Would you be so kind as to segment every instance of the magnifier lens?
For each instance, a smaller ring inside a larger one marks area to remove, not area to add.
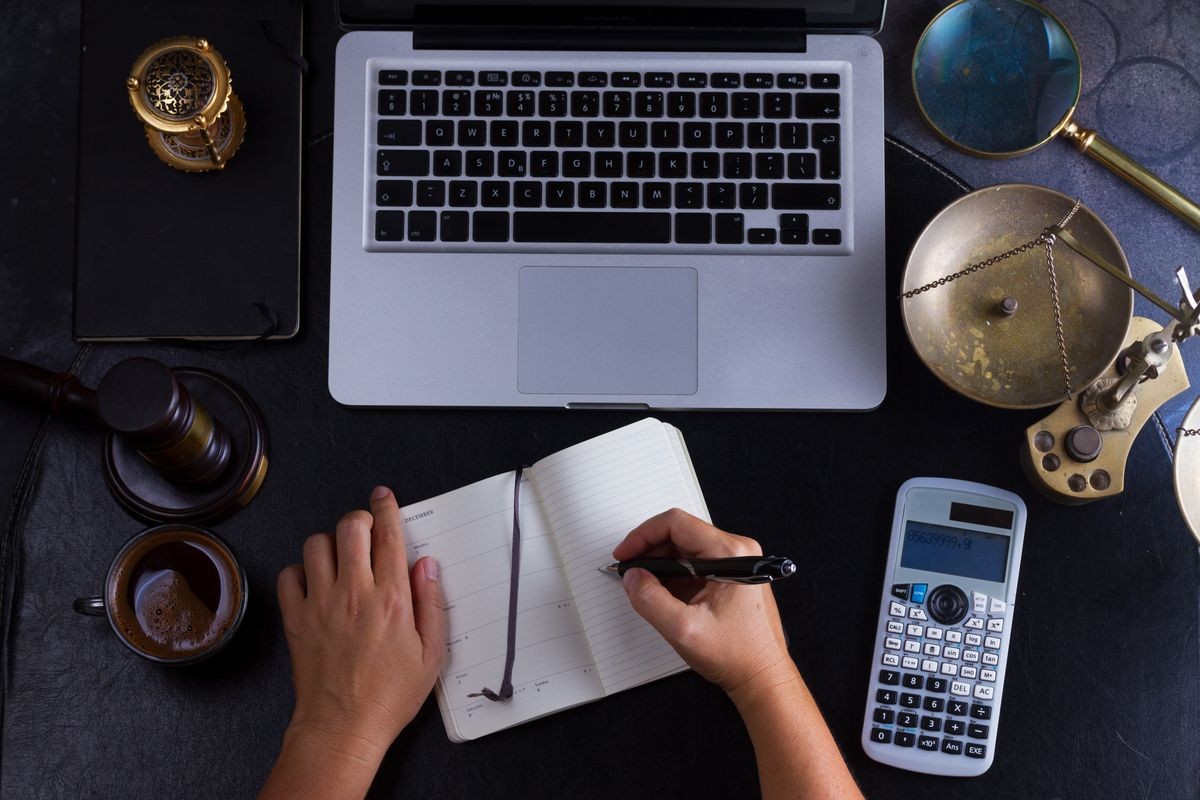
[[[918,101],[932,127],[957,146],[986,155],[1012,155],[1036,147],[1054,135],[1068,120],[1079,98],[1081,68],[1078,53],[1066,29],[1047,10],[1021,0],[962,0],[937,16],[919,41],[914,59],[913,78]]]

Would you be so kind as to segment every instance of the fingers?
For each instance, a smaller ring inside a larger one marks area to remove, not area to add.
[[[709,557],[724,557],[761,554],[761,549],[754,540],[724,532],[692,515],[674,507],[647,520],[631,531],[612,553],[617,560],[632,559],[653,548],[668,544],[683,555]]]
[[[298,564],[293,564],[283,569],[279,574],[277,580],[277,595],[282,613],[286,616],[292,613],[305,598],[304,575],[304,569]]]
[[[402,517],[395,496],[387,487],[379,486],[373,492],[371,498],[371,514],[374,519],[371,538],[373,571],[375,583],[381,586],[390,584],[406,597],[409,592],[409,577],[407,565]]]
[[[670,593],[655,576],[642,569],[632,569],[627,571],[623,577],[623,584],[634,610],[648,622],[670,643],[674,646],[679,632],[683,627],[689,607]]]
[[[415,623],[417,631],[422,641],[425,663],[431,666],[435,665],[440,669],[446,653],[447,622],[445,608],[445,602],[440,583],[438,566],[435,560],[429,557],[418,559],[412,570],[411,581]]]
[[[325,594],[332,589],[336,576],[336,567],[332,537],[325,533],[319,533],[308,537],[303,546],[303,568],[307,592],[309,596]]]
[[[371,563],[371,531],[373,523],[372,514],[362,510],[355,510],[343,516],[336,527],[337,574],[339,579],[344,578],[354,582],[373,582]]]

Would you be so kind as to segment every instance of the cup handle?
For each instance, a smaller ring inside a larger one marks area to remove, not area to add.
[[[83,614],[93,616],[102,616],[106,615],[106,611],[103,597],[96,596],[94,597],[88,597],[78,598],[74,601],[73,606],[74,611]]]

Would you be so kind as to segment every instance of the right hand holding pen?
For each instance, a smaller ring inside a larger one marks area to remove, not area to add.
[[[626,572],[622,582],[635,610],[657,630],[695,671],[734,697],[752,687],[762,688],[799,678],[794,664],[788,654],[782,627],[770,585],[733,585],[716,582],[670,581],[670,589],[644,569],[632,569]],[[673,509],[651,518],[634,529],[612,553],[618,561],[639,557],[676,555],[704,558],[762,555],[761,546],[752,539],[727,533],[679,509]]]

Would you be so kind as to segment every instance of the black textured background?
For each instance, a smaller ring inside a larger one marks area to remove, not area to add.
[[[1039,413],[1003,413],[973,404],[945,390],[915,359],[892,313],[889,331],[889,398],[872,414],[660,414],[684,432],[716,523],[798,558],[802,574],[777,590],[794,654],[869,797],[1200,797],[1197,607],[1200,561],[1174,506],[1167,449],[1160,431],[1146,430],[1134,449],[1125,497],[1071,510],[1043,501],[1029,489],[1016,462],[1016,442]],[[98,471],[99,438],[93,430],[0,404],[0,491],[18,490],[3,536],[3,728],[0,737],[0,797],[240,797],[252,794],[270,767],[292,703],[288,667],[273,595],[274,574],[298,556],[301,539],[364,501],[374,482],[390,482],[403,502],[421,499],[532,460],[637,418],[623,413],[350,410],[336,407],[325,390],[333,3],[308,3],[307,53],[314,66],[306,89],[305,264],[302,333],[295,341],[230,352],[113,345],[78,349],[69,336],[78,5],[0,6],[0,105],[9,115],[0,143],[0,351],[95,380],[114,362],[133,353],[218,369],[243,383],[266,410],[272,436],[272,470],[259,500],[218,528],[246,563],[251,583],[251,612],[232,649],[201,668],[170,671],[135,659],[100,621],[71,613],[71,598],[94,591],[117,546],[141,527],[110,499]],[[1020,492],[1030,505],[1030,519],[996,761],[988,775],[966,782],[907,774],[867,761],[858,744],[890,512],[899,482],[918,473],[979,480]],[[449,745],[432,702],[397,741],[374,788],[379,796],[482,797],[749,796],[755,783],[749,744],[729,703],[694,675],[683,675],[467,745]],[[1112,56],[1108,70],[1087,63],[1081,117],[1139,156],[1156,142],[1189,142],[1200,119],[1194,81],[1171,87],[1135,82],[1145,58],[1173,60],[1185,73],[1200,70],[1193,4],[1051,3],[1076,33],[1086,59]],[[939,4],[893,2],[883,43],[888,57],[889,128],[977,184],[1028,179],[1081,195],[1122,239],[1136,273],[1170,296],[1173,266],[1195,256],[1196,234],[1061,142],[1017,162],[981,162],[941,149],[916,120],[906,70],[915,37]],[[889,279],[894,290],[908,245],[927,218],[964,189],[897,144],[888,146]],[[1194,143],[1156,166],[1187,193],[1200,196],[1200,158]]]

